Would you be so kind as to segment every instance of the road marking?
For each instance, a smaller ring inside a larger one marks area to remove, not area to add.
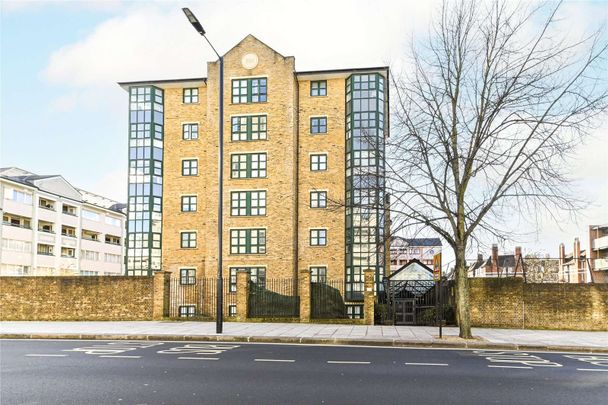
[[[473,352],[481,357],[485,357],[490,363],[505,363],[518,364],[523,366],[538,367],[562,367],[561,364],[544,359],[540,357],[523,352],[501,351],[491,351],[481,350]]]
[[[410,363],[406,362],[405,365],[422,366],[448,366],[448,364],[444,363]]]
[[[602,355],[567,355],[563,357],[569,358],[588,363],[595,366],[604,367],[608,367],[608,355],[600,356]]]
[[[493,365],[489,365],[486,367],[493,368],[500,368],[519,369],[531,369],[534,367],[526,366],[509,366]]]
[[[295,360],[289,359],[254,359],[255,362],[282,362],[291,363],[295,362]]]
[[[183,346],[175,347],[163,350],[157,351],[157,353],[162,354],[193,355],[197,354],[204,355],[218,355],[230,350],[241,347],[238,345],[214,344],[195,343],[191,344],[187,344]]]
[[[179,360],[210,360],[215,361],[220,359],[216,357],[215,357],[178,357]]]
[[[370,362],[368,361],[327,361],[328,364],[370,364]]]
[[[24,356],[29,357],[66,357],[69,355],[61,354],[27,354]]]
[[[61,350],[67,352],[71,351],[80,352],[90,355],[117,355],[121,353],[162,345],[163,343],[128,341],[112,341],[104,344],[100,344],[65,350]]]
[[[101,355],[98,357],[105,358],[113,358],[132,359],[138,359],[142,357],[140,356],[136,356],[118,355]]]
[[[577,371],[595,371],[604,372],[608,372],[608,369],[589,369],[581,368],[577,368]]]

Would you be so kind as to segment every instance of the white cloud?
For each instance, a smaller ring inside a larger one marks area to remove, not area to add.
[[[57,0],[53,1],[33,0],[4,0],[0,2],[2,12],[5,13],[26,12],[39,10],[48,7],[63,7],[78,10],[105,11],[115,11],[123,7],[124,3],[122,0]]]
[[[299,70],[355,66],[381,65],[396,56],[413,28],[422,27],[428,16],[429,6],[423,2],[389,2],[384,8],[370,2],[322,2],[316,1],[296,10],[291,2],[221,3],[205,3],[191,8],[200,17],[208,32],[208,36],[220,51],[226,51],[249,33],[254,34],[281,53],[296,56]],[[198,76],[206,75],[206,61],[214,59],[210,49],[188,23],[177,3],[153,3],[145,6],[136,5],[98,25],[91,33],[81,40],[63,47],[53,53],[43,75],[48,81],[72,86],[111,85],[117,81]]]

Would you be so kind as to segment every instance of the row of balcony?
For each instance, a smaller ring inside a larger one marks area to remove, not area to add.
[[[31,229],[31,219],[10,214],[5,214],[3,217],[3,224],[5,225],[27,229]],[[53,223],[48,221],[38,220],[38,231],[50,234],[57,234]],[[84,229],[81,230],[81,239],[98,242],[101,242],[101,233]],[[62,225],[61,230],[61,235],[67,237],[76,238],[76,228],[68,225]],[[105,234],[104,241],[106,243],[121,246],[121,237],[109,234]]]

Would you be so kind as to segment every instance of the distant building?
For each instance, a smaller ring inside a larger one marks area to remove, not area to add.
[[[397,236],[391,238],[390,248],[391,264],[390,269],[392,273],[400,269],[402,266],[415,259],[428,266],[433,266],[433,256],[441,252],[442,246],[440,238],[404,238]]]
[[[562,242],[559,247],[559,281],[566,283],[585,283],[591,281],[591,276],[589,273],[589,269],[587,257],[587,253],[585,250],[581,250],[581,246],[579,238],[575,238],[572,252],[566,254],[565,246]]]
[[[44,276],[67,275],[124,275],[124,267],[125,205],[109,199],[73,187],[61,175],[39,175],[14,167],[0,169],[0,208],[2,214],[0,261],[0,275],[13,276],[29,275]]]
[[[499,255],[497,244],[492,246],[491,255],[484,259],[482,254],[478,254],[477,260],[468,267],[468,277],[510,277],[518,275],[523,276],[522,265],[521,247],[516,247],[514,254],[507,254]]]
[[[589,225],[589,239],[590,243],[588,256],[594,283],[595,282],[601,282],[608,283],[608,224],[601,225]]]

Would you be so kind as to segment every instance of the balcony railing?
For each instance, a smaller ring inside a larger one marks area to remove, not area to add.
[[[594,250],[598,250],[608,248],[608,235],[601,237],[594,240],[593,241],[593,248]]]
[[[600,258],[594,260],[594,270],[608,270],[608,258]]]
[[[11,222],[6,221],[2,221],[3,225],[11,226],[13,227],[17,227],[25,229],[31,229],[31,226],[24,225],[20,224],[16,224]]]

